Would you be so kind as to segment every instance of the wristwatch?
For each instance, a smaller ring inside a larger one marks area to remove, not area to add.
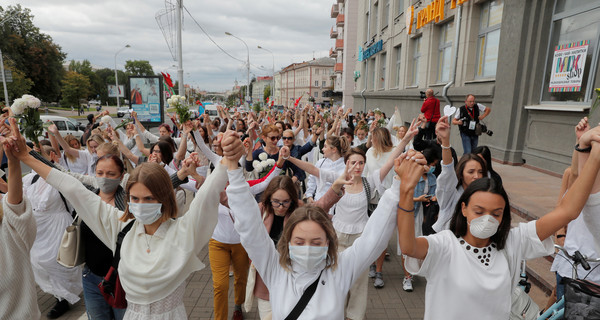
[[[576,144],[575,146],[575,150],[579,152],[582,152],[587,153],[591,152],[592,146],[591,148],[591,144],[589,147],[585,148],[579,148],[579,144]]]

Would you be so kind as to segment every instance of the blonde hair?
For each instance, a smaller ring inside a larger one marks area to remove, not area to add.
[[[102,135],[96,134],[92,134],[86,141],[86,145],[88,148],[89,151],[89,143],[92,141],[96,142],[99,146],[100,145],[106,142]]]
[[[79,144],[80,148],[75,150],[80,150],[81,148],[81,144],[79,140],[71,134],[67,134],[64,138],[64,139],[71,147],[70,142],[74,140],[75,141]],[[74,156],[73,156],[67,152],[65,152],[66,157],[72,162],[74,162],[78,159]]]
[[[289,253],[289,243],[290,243],[293,231],[300,222],[307,221],[312,221],[316,223],[324,230],[328,244],[326,267],[334,270],[337,266],[338,255],[337,250],[337,235],[332,223],[328,215],[322,208],[310,205],[297,208],[290,216],[288,221],[284,226],[282,233],[277,245],[277,249],[280,255],[279,262],[282,267],[287,271],[291,271],[291,261]]]
[[[162,204],[161,210],[162,216],[158,219],[163,222],[169,219],[177,217],[178,211],[175,195],[170,178],[165,169],[157,163],[145,162],[135,168],[129,177],[126,188],[126,199],[129,200],[131,187],[136,183],[140,183],[149,189],[155,199]],[[123,215],[118,219],[124,222],[134,218],[133,214],[129,210],[128,204]]]
[[[391,139],[391,136],[387,128],[378,127],[373,130],[372,136],[372,140],[374,152],[374,155],[378,157],[382,154],[390,151],[393,147],[393,143]]]

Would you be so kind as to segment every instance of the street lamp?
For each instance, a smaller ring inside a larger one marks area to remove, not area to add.
[[[249,97],[250,83],[250,70],[249,53],[249,49],[245,41],[244,41],[240,38],[228,32],[225,32],[226,35],[231,36],[243,42],[246,47],[247,51],[247,80],[246,99],[248,109],[250,109],[249,103],[250,99]]]
[[[274,66],[274,61],[275,61],[273,52],[259,45],[257,48],[260,49],[264,50],[268,52],[272,55],[272,81],[271,92],[271,96],[270,101],[273,101],[274,92],[275,88],[274,83],[274,75],[275,71]]]
[[[115,67],[115,80],[117,95],[117,108],[121,107],[120,106],[119,91],[120,93],[118,82],[117,63],[117,55],[124,50],[131,47],[128,43],[127,45],[115,53],[114,63]]]

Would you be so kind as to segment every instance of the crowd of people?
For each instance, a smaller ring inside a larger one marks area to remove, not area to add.
[[[215,319],[229,319],[229,277],[233,276],[234,305],[232,319],[241,319],[257,302],[260,319],[365,319],[370,278],[375,288],[385,287],[383,268],[390,239],[397,236],[397,254],[401,255],[404,268],[403,289],[411,293],[413,275],[427,278],[424,319],[508,319],[511,308],[511,294],[518,281],[520,261],[553,254],[552,236],[556,233],[568,248],[584,250],[589,256],[597,255],[594,242],[600,242],[593,232],[600,222],[595,211],[600,183],[600,127],[591,128],[585,118],[576,127],[577,144],[572,166],[564,172],[562,193],[556,208],[536,221],[511,225],[510,203],[499,174],[493,170],[490,148],[478,145],[471,132],[491,111],[468,95],[456,114],[443,114],[432,90],[427,90],[421,116],[404,123],[398,110],[389,118],[378,109],[354,113],[351,108],[308,106],[253,112],[219,107],[215,119],[206,114],[185,123],[161,124],[155,136],[132,114],[133,121],[118,124],[105,112],[90,117],[84,137],[62,136],[54,124],[48,127],[49,139],[28,145],[10,113],[2,115],[0,130],[1,149],[7,160],[7,180],[1,182],[2,202],[0,237],[0,267],[5,275],[0,281],[0,319],[39,319],[35,285],[57,299],[47,318],[58,318],[83,296],[88,319],[188,319],[183,300],[187,277],[209,264],[212,274]],[[82,266],[66,267],[56,261],[64,230],[79,222],[84,253]],[[452,124],[459,127],[465,153],[459,158],[450,144]],[[557,277],[570,277],[570,269],[559,261],[556,265]],[[209,261],[202,261],[199,253],[207,246]],[[33,170],[22,177],[21,162]],[[598,270],[589,279],[600,282]]]

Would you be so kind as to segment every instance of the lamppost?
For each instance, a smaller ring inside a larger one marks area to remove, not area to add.
[[[2,52],[0,49],[0,71],[1,75],[0,76],[3,83],[4,96],[5,100],[5,105],[6,107],[10,107],[8,95],[7,84],[4,67],[4,63],[2,57]],[[9,16],[4,18],[4,19],[0,21],[0,25],[2,25],[6,22],[10,21],[16,16]]]
[[[246,47],[247,51],[247,79],[246,98],[247,108],[250,109],[249,103],[250,99],[249,97],[249,93],[250,87],[249,89],[250,83],[250,70],[249,53],[249,49],[245,41],[244,41],[240,38],[228,32],[225,32],[226,35],[231,36],[243,42]]]
[[[268,52],[272,55],[272,82],[271,91],[270,89],[271,94],[270,101],[273,101],[275,87],[274,84],[274,75],[275,71],[274,66],[274,56],[273,52],[259,45],[257,48],[260,49],[264,50]]]
[[[120,104],[119,91],[120,93],[118,81],[117,64],[117,55],[124,50],[131,47],[128,43],[127,45],[115,53],[114,63],[115,67],[115,80],[117,95],[117,108],[121,107],[120,106]]]

